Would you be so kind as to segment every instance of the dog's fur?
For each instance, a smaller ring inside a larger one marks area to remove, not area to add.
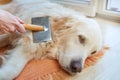
[[[2,47],[8,45],[12,46],[10,50],[3,56],[0,57],[3,59],[3,63],[0,68],[0,80],[11,80],[17,76],[21,71],[24,67],[27,62],[33,58],[38,58],[51,57],[57,59],[62,67],[67,71],[70,73],[75,73],[71,71],[70,66],[71,62],[75,60],[79,60],[83,68],[83,66],[84,62],[87,57],[91,55],[92,52],[96,51],[96,52],[102,49],[102,37],[100,29],[98,24],[93,20],[85,17],[79,13],[70,9],[64,7],[55,3],[51,3],[45,0],[35,0],[37,1],[31,0],[23,0],[25,1],[18,0],[14,0],[9,4],[1,7],[4,9],[19,17],[27,23],[31,23],[30,20],[33,17],[50,16],[50,18],[52,33],[53,41],[45,43],[46,42],[41,42],[38,44],[32,42],[32,37],[31,32],[21,33],[3,35],[1,39],[0,37],[0,47]],[[80,76],[82,75],[82,71],[79,75]]]

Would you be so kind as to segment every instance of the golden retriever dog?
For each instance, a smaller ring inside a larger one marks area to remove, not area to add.
[[[29,30],[25,33],[14,33],[10,34],[2,35],[0,39],[0,48],[4,46],[9,45],[11,49],[6,52],[5,55],[0,56],[3,60],[2,64],[0,68],[0,80],[11,80],[18,76],[24,67],[27,63],[27,62],[33,58],[38,58],[51,57],[58,60],[62,68],[71,74],[77,75],[78,74],[81,76],[84,63],[86,58],[92,54],[102,49],[103,46],[102,39],[101,31],[97,22],[84,16],[77,12],[68,8],[66,8],[58,4],[49,2],[50,1],[42,0],[12,0],[12,2],[6,5],[1,6],[2,9],[6,10],[19,17],[25,22],[27,23],[31,23],[30,19],[34,17],[38,17],[49,16],[50,18],[51,27],[52,31],[52,36],[53,40],[49,42],[47,42],[33,43],[32,33]]]

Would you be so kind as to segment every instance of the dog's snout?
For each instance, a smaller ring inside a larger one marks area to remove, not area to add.
[[[70,67],[71,71],[75,73],[80,72],[81,72],[82,68],[82,66],[81,61],[72,61],[70,65]]]

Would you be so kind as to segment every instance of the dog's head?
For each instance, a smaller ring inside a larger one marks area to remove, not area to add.
[[[88,19],[81,19],[75,20],[77,19],[64,18],[61,18],[53,20],[52,26],[53,32],[53,36],[56,41],[57,41],[58,47],[58,51],[57,58],[60,64],[64,69],[70,73],[74,74],[75,73],[81,72],[82,68],[83,70],[85,59],[86,61],[86,58],[92,54],[93,54],[101,49],[102,45],[102,41],[101,32],[99,28],[97,23],[95,21]]]

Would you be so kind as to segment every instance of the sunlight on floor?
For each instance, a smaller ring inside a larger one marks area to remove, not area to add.
[[[102,19],[97,18],[96,20],[97,20],[100,25],[103,32],[104,41],[104,45],[110,47],[110,48],[105,54],[103,59],[104,59],[102,63],[103,63],[103,69],[102,69],[100,74],[98,74],[97,78],[94,80],[120,80],[119,74],[120,68],[119,69],[120,65],[120,62],[119,64],[120,58],[120,36],[119,38],[120,34],[120,23],[110,21]]]

